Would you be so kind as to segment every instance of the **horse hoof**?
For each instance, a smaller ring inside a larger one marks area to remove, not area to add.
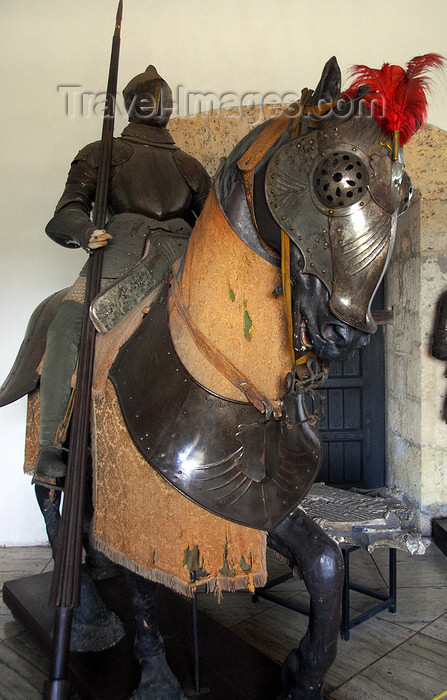
[[[144,659],[141,664],[142,671],[140,684],[131,697],[132,700],[187,700],[177,679],[169,667],[167,663],[164,651],[161,652],[152,657]]]
[[[285,690],[278,700],[323,700],[322,690],[323,680],[323,675],[321,671],[313,670],[309,664],[302,661],[299,650],[293,649],[289,654],[283,665],[282,672],[282,683]]]
[[[117,644],[125,635],[126,631],[121,621],[115,613],[108,609],[97,591],[94,582],[84,569],[81,574],[81,602],[79,607],[74,610],[70,647],[72,651],[83,652],[92,652],[101,651]]]
[[[121,621],[113,612],[106,609],[105,613],[101,615],[93,622],[87,622],[81,617],[74,616],[73,621],[70,645],[71,651],[80,652],[96,652],[105,650],[115,645],[124,638],[126,632]]]

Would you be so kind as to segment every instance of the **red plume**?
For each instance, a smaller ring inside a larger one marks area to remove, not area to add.
[[[427,94],[429,90],[431,81],[427,74],[430,69],[441,69],[444,64],[444,58],[435,52],[415,57],[407,63],[406,70],[399,66],[386,63],[379,69],[372,69],[364,65],[353,66],[350,73],[355,79],[348,89],[344,94],[352,99],[360,86],[370,86],[371,90],[361,99],[370,107],[376,120],[384,132],[389,136],[394,131],[400,131],[400,144],[404,145],[417,130],[425,123],[427,115]]]

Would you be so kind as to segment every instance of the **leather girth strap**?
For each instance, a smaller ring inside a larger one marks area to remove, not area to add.
[[[185,323],[196,346],[204,356],[214,367],[219,372],[244,394],[248,400],[262,413],[266,413],[267,417],[279,418],[281,415],[281,405],[279,400],[271,401],[256,387],[247,378],[223,353],[214,346],[210,342],[194,322],[183,300],[180,288],[175,273],[172,276],[172,284],[171,286],[174,302],[182,318]]]

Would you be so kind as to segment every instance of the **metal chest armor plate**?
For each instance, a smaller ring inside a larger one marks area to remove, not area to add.
[[[297,426],[295,441],[286,438],[283,422],[274,420],[264,422],[263,415],[250,404],[226,399],[215,395],[197,383],[188,373],[177,356],[170,337],[166,304],[167,290],[166,286],[135,334],[122,348],[111,369],[109,376],[115,387],[123,416],[134,443],[148,462],[174,487],[199,505],[224,518],[258,529],[269,530],[278,525],[297,505],[310,487],[320,467],[320,441],[316,429],[305,421]]]
[[[131,157],[116,168],[110,183],[109,202],[111,209],[114,213],[123,212],[130,212],[145,215],[160,220],[168,218],[182,217],[189,212],[193,194],[191,190],[177,166],[174,157],[177,147],[170,143],[155,144],[150,142],[145,143],[136,141],[131,141],[133,152]]]
[[[320,129],[287,143],[280,148],[272,159],[267,170],[265,187],[267,202],[274,219],[300,249],[304,259],[304,272],[316,275],[330,291],[330,309],[340,319],[361,330],[373,333],[376,328],[369,309],[370,302],[380,282],[394,242],[396,215],[401,197],[400,185],[392,176],[392,164],[389,148],[379,127],[372,117],[354,116],[344,122],[340,120],[329,122]]]

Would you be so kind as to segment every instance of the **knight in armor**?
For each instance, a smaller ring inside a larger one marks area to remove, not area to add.
[[[84,248],[87,252],[105,245],[101,284],[102,290],[127,274],[143,257],[154,234],[174,236],[185,242],[196,219],[200,213],[210,188],[210,179],[200,163],[177,147],[167,128],[173,105],[171,88],[151,64],[144,73],[133,78],[124,89],[123,96],[130,123],[119,138],[114,139],[109,186],[108,207],[111,215],[105,231],[96,230],[90,216],[95,198],[100,142],[90,144],[81,150],[72,162],[64,192],[56,207],[55,214],[46,227],[46,233],[54,241],[68,248]],[[41,416],[39,430],[39,455],[35,469],[35,482],[40,483],[62,479],[67,471],[57,431],[67,412],[71,390],[71,379],[76,367],[81,332],[86,275],[86,266],[69,291],[49,329],[40,385]],[[151,267],[151,247],[145,258],[147,269]]]

